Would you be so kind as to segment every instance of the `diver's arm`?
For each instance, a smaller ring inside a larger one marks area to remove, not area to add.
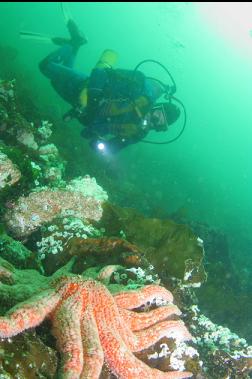
[[[108,151],[108,152],[115,153],[119,152],[121,150],[131,144],[134,144],[141,141],[147,134],[147,132],[140,130],[139,132],[129,138],[123,138],[118,136],[114,137],[107,141],[106,142],[106,147]]]
[[[132,143],[128,140],[117,137],[114,137],[107,141],[106,142],[106,151],[107,149],[108,153],[113,153],[111,154],[117,153],[130,144]]]

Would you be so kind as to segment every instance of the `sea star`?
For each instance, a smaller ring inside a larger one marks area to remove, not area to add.
[[[98,379],[100,375],[104,361],[114,375],[121,379],[134,379],[139,377],[147,379],[180,379],[192,377],[191,372],[179,372],[175,371],[165,372],[151,368],[135,357],[133,353],[147,348],[153,345],[161,338],[165,336],[181,341],[189,340],[191,336],[182,321],[166,320],[169,315],[181,313],[174,305],[167,305],[148,312],[139,313],[132,311],[132,309],[158,298],[168,302],[172,300],[172,294],[164,288],[157,285],[148,285],[137,291],[125,292],[113,296],[105,286],[99,282],[91,279],[84,279],[80,276],[60,277],[52,282],[50,288],[42,291],[37,295],[11,309],[5,317],[0,317],[0,338],[6,338],[16,335],[29,328],[38,326],[46,317],[52,321],[52,331],[57,340],[57,346],[61,354],[62,360],[59,377],[63,379]]]

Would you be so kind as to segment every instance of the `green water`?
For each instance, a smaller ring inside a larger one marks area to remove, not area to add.
[[[250,233],[252,208],[251,196],[252,180],[251,164],[252,120],[252,40],[249,36],[248,11],[243,9],[244,5],[237,6],[236,11],[230,8],[233,3],[227,3],[225,9],[213,2],[214,13],[209,17],[209,3],[87,3],[69,3],[72,16],[87,35],[90,42],[80,50],[75,67],[89,74],[105,47],[115,49],[120,55],[118,67],[132,69],[142,60],[148,58],[156,59],[166,65],[176,80],[178,90],[176,95],[182,100],[186,107],[188,118],[185,132],[176,143],[161,146],[139,143],[129,147],[113,158],[103,160],[90,151],[85,141],[79,137],[80,127],[77,123],[58,126],[55,135],[58,144],[69,161],[69,175],[91,173],[111,194],[111,198],[122,205],[133,206],[148,214],[154,215],[159,212],[167,216],[178,209],[184,208],[188,219],[207,223],[223,230],[228,234],[233,259],[246,265],[250,255],[252,242]],[[59,118],[69,107],[54,93],[46,79],[42,77],[37,67],[39,61],[53,49],[53,45],[19,39],[19,30],[30,30],[56,36],[67,36],[66,29],[59,3],[1,3],[0,44],[13,46],[18,50],[20,63],[30,74],[32,79],[29,85],[39,106]],[[146,75],[153,72],[166,82],[166,74],[149,65],[142,68]],[[169,134],[152,136],[156,140],[168,139],[176,134],[181,126],[182,119]],[[251,26],[252,30],[252,10],[251,6]]]

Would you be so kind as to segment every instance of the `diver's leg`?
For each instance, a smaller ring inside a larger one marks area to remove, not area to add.
[[[71,68],[73,67],[77,52],[77,49],[70,45],[71,44],[67,44],[62,46],[62,47],[51,53],[45,58],[40,62],[39,67],[41,72],[46,76],[51,79],[53,79],[56,72],[61,71],[63,67],[67,68]]]
[[[51,80],[51,84],[57,92],[63,99],[72,104],[77,103],[80,93],[83,88],[85,80],[87,79],[87,75],[84,74],[73,69],[74,64],[77,53],[81,45],[87,43],[87,39],[82,34],[73,20],[69,20],[67,25],[71,39],[57,38],[52,39],[53,42],[61,40],[61,42],[56,44],[63,45],[58,49],[50,54],[40,62],[39,66],[40,70],[45,76]]]
[[[80,93],[84,86],[87,75],[72,68],[73,66],[76,55],[76,49],[69,45],[65,45],[56,51],[55,51],[50,54],[40,62],[39,66],[40,70],[46,77],[50,79],[53,87],[56,91],[63,99],[73,105],[78,99]]]
[[[83,33],[79,29],[75,22],[73,20],[69,19],[67,23],[67,27],[70,35],[70,39],[63,38],[57,37],[51,39],[56,45],[60,45],[62,47],[48,55],[40,64],[40,69],[43,74],[50,78],[50,73],[55,71],[54,64],[68,67],[73,69],[73,67],[77,53],[80,47],[81,46],[87,43],[87,39]]]
[[[68,30],[70,35],[70,40],[69,38],[55,37],[51,38],[52,42],[57,45],[62,46],[67,44],[72,46],[75,50],[76,53],[80,47],[81,46],[87,43],[88,41],[86,37],[79,29],[77,25],[73,20],[69,19],[67,25]]]

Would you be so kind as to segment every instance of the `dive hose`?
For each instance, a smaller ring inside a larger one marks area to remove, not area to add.
[[[146,63],[153,63],[159,65],[168,75],[172,83],[172,86],[165,85],[161,80],[154,78],[149,77],[149,79],[155,80],[156,81],[163,87],[165,94],[165,98],[170,101],[173,100],[173,101],[178,103],[182,108],[184,113],[184,121],[181,130],[177,136],[169,140],[161,142],[157,142],[146,140],[144,140],[140,141],[145,143],[152,144],[158,144],[156,145],[168,144],[174,142],[180,138],[184,131],[186,126],[187,120],[187,114],[186,109],[182,101],[175,97],[174,94],[176,92],[177,88],[176,83],[173,77],[167,68],[160,62],[156,60],[150,59],[146,59],[137,64],[133,71],[135,73],[139,68],[141,66]]]

